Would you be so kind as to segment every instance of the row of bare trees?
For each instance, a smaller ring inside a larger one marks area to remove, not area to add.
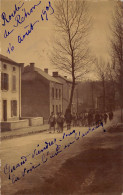
[[[122,112],[123,108],[123,3],[122,1],[118,1],[116,4],[115,13],[114,12],[111,28],[112,33],[111,44],[111,56],[113,67],[114,73],[114,77],[119,94],[119,101],[121,109],[121,120],[123,120],[123,116]]]
[[[91,24],[91,18],[88,13],[88,7],[86,1],[74,0],[59,0],[55,2],[55,10],[56,32],[55,45],[53,51],[51,60],[54,65],[72,78],[72,83],[70,101],[68,106],[71,111],[72,100],[77,79],[81,78],[92,69],[91,68],[93,62],[88,45],[88,37],[89,31]],[[111,80],[113,90],[112,95],[115,96],[115,89],[119,89],[119,95],[120,93],[119,100],[122,109],[123,105],[122,103],[123,97],[123,2],[116,2],[116,7],[111,26],[111,31],[112,33],[110,41],[111,51],[110,53],[112,62],[109,63],[104,61],[102,58],[94,60],[96,65],[97,74],[99,78],[102,82],[103,100],[103,106],[105,111],[105,83],[107,80]]]

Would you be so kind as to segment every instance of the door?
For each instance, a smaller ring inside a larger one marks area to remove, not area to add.
[[[7,121],[7,100],[3,100],[3,120],[6,121]]]

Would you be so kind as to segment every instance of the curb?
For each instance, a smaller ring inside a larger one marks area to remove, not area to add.
[[[2,137],[1,135],[1,139],[2,141],[5,140],[15,138],[22,137],[35,134],[41,133],[45,131],[48,131],[50,129],[43,129],[45,130],[40,130],[28,132],[17,135],[4,136]]]

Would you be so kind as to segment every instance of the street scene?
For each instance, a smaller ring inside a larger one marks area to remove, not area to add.
[[[123,148],[123,141],[122,143],[123,136],[122,127],[117,127],[114,125],[118,119],[118,114],[117,112],[114,121],[108,123],[103,127],[101,126],[92,131],[92,127],[88,134],[84,135],[88,132],[88,127],[75,127],[75,134],[72,127],[70,131],[67,131],[64,127],[64,134],[60,133],[50,134],[46,131],[39,134],[4,140],[2,143],[1,151],[2,159],[2,168],[5,170],[2,173],[2,191],[6,194],[19,195],[24,194],[28,195],[53,194],[109,194],[117,195],[122,193],[123,188],[122,183],[123,167],[122,169],[123,160],[122,156]],[[48,149],[43,150],[44,146],[46,146],[45,142],[50,143]],[[32,170],[32,166],[36,167],[40,162],[40,166]],[[22,162],[26,162],[20,166],[16,166]],[[42,149],[41,154],[37,151]],[[37,148],[38,143],[39,147]],[[34,152],[36,148],[36,152]]]
[[[16,0],[1,0],[1,14],[0,18],[1,26],[1,37],[0,70],[1,74],[0,99],[1,157],[1,195],[123,195],[123,2],[119,0],[117,1],[91,1],[69,0],[49,1],[45,0],[39,1],[24,0],[20,1]]]

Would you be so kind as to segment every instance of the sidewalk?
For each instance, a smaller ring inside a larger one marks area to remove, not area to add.
[[[22,128],[17,130],[15,130],[4,132],[1,133],[1,140],[10,139],[15,137],[19,137],[33,134],[40,133],[44,131],[50,130],[49,129],[49,124],[43,124],[45,125],[37,126],[32,126],[34,127],[30,126],[26,128]]]

